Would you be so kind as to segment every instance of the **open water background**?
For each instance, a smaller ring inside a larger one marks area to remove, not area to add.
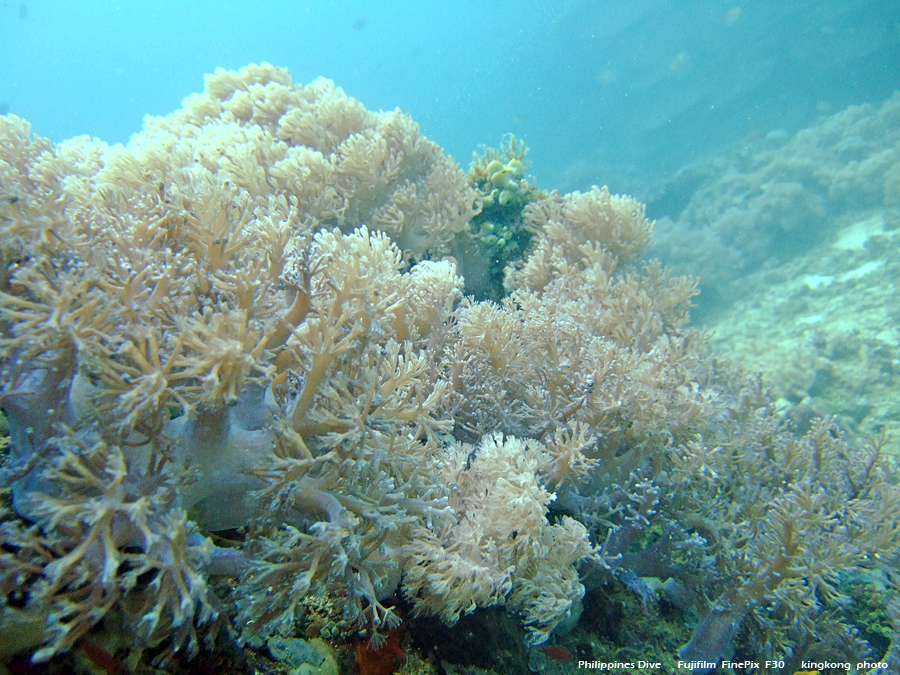
[[[821,115],[855,103],[882,101],[900,86],[900,4],[893,0],[640,0],[586,1],[486,0],[362,2],[159,0],[134,1],[6,0],[0,6],[0,109],[29,119],[36,133],[58,141],[81,133],[120,143],[139,130],[144,114],[164,115],[176,109],[185,95],[202,90],[204,73],[264,61],[290,68],[297,83],[329,77],[370,109],[404,109],[465,168],[478,145],[498,145],[507,132],[526,140],[539,186],[572,191],[600,183],[650,201],[654,185],[683,165],[722,148],[776,129],[797,130]]]

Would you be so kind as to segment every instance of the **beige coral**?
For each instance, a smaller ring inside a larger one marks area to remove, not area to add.
[[[173,638],[169,651],[184,648],[195,654],[199,648],[196,627],[213,620],[216,616],[200,566],[209,553],[208,541],[194,538],[196,530],[179,508],[172,508],[176,493],[157,462],[142,466],[130,465],[122,449],[97,440],[91,445],[72,436],[58,442],[59,455],[46,475],[48,492],[30,495],[34,516],[45,523],[43,529],[18,536],[23,555],[16,563],[6,558],[0,562],[0,579],[41,565],[44,577],[28,591],[43,602],[30,602],[25,613],[47,614],[43,647],[34,654],[38,661],[68,649],[110,610],[128,607],[127,616],[137,641],[134,650],[156,646],[163,637]]]
[[[522,613],[532,643],[545,642],[552,630],[572,612],[578,612],[584,589],[578,580],[577,564],[594,553],[585,527],[571,518],[563,518],[559,524],[549,524],[546,509],[555,496],[544,488],[547,478],[544,472],[554,461],[541,443],[495,434],[484,437],[477,447],[461,443],[447,452],[438,470],[450,488],[450,504],[456,515],[456,522],[435,533],[418,527],[403,554],[410,559],[405,566],[404,588],[420,613],[438,614],[446,623],[455,623],[461,614],[471,612],[480,607],[506,603],[509,609]]]
[[[415,259],[448,252],[453,238],[463,231],[474,212],[475,193],[466,187],[465,176],[440,148],[421,136],[416,124],[401,112],[371,113],[328,80],[319,79],[306,86],[292,84],[289,72],[264,63],[235,72],[219,69],[207,79],[207,93],[186,99],[184,109],[166,118],[149,118],[144,130],[124,148],[111,148],[106,171],[101,172],[101,182],[126,186],[129,191],[162,184],[171,191],[167,177],[175,170],[216,177],[219,183],[237,189],[236,202],[261,217],[272,214],[270,196],[282,196],[315,224],[339,225],[346,233],[364,224],[386,230]]]
[[[531,203],[526,209],[526,220],[538,233],[536,245],[522,268],[509,270],[505,283],[509,289],[523,288],[539,290],[546,286],[552,279],[564,274],[574,265],[599,264],[609,275],[614,272],[617,264],[629,263],[641,253],[649,242],[653,225],[646,219],[644,206],[632,198],[610,194],[607,188],[594,187],[588,194],[574,193],[563,196],[556,193],[547,198]]]
[[[224,573],[241,579],[232,592],[241,639],[252,643],[270,632],[292,633],[305,610],[300,595],[327,595],[348,623],[374,638],[397,622],[387,600],[401,583],[419,610],[450,622],[478,607],[502,603],[523,618],[532,644],[576,617],[583,592],[577,566],[598,555],[589,538],[618,516],[644,525],[653,517],[666,450],[702,436],[716,412],[717,390],[702,336],[686,326],[695,283],[638,258],[653,230],[640,204],[597,187],[587,194],[534,198],[526,214],[536,242],[524,260],[506,271],[509,295],[496,304],[463,297],[463,279],[447,252],[468,250],[457,245],[478,205],[460,170],[401,112],[372,113],[326,80],[297,86],[286,71],[266,64],[209,76],[206,93],[187,98],[181,111],[149,120],[128,145],[111,147],[82,137],[56,146],[32,137],[21,120],[0,118],[2,196],[0,203],[0,400],[11,421],[10,471],[15,509],[45,530],[11,534],[30,558],[28,623],[53,612],[70,586],[80,594],[43,633],[41,659],[66,648],[102,617],[124,617],[143,642],[191,649],[214,612],[205,576]],[[229,551],[212,546],[199,532],[245,527],[246,539]],[[7,585],[22,571],[14,557],[0,550],[0,582]],[[672,476],[705,466],[687,455]],[[580,511],[607,499],[614,515]],[[630,485],[642,488],[646,501],[624,495]]]
[[[630,198],[612,197],[606,189],[594,189],[590,193],[551,197],[531,203],[527,209],[529,221],[536,230],[536,244],[521,266],[507,269],[506,281],[512,292],[501,304],[463,303],[454,328],[460,350],[447,352],[446,367],[452,378],[447,407],[454,410],[459,428],[475,438],[498,427],[505,432],[548,440],[550,435],[580,422],[590,434],[601,440],[586,452],[592,459],[604,459],[600,473],[607,476],[626,474],[650,453],[662,449],[659,436],[649,445],[643,444],[652,432],[684,433],[705,423],[715,399],[715,394],[696,383],[704,351],[703,336],[686,329],[690,300],[696,293],[695,279],[670,276],[654,261],[639,264],[636,258],[651,235],[651,224],[644,216],[643,207]]]

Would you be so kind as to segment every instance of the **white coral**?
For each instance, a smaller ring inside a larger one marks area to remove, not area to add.
[[[436,534],[420,527],[404,551],[408,561],[405,567],[404,590],[413,599],[417,612],[437,614],[447,623],[454,623],[460,615],[481,607],[504,603],[522,615],[532,643],[545,642],[552,630],[576,608],[584,592],[576,570],[578,562],[594,553],[585,527],[569,517],[552,526],[547,519],[547,508],[556,496],[543,487],[546,477],[542,471],[554,462],[549,452],[540,442],[495,434],[484,437],[477,447],[459,443],[447,452],[440,470],[451,491],[450,502],[458,521]]]

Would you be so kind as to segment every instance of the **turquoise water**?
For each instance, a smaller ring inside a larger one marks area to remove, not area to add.
[[[778,128],[801,129],[824,108],[836,111],[848,105],[887,98],[900,80],[900,11],[895,1],[691,1],[622,0],[614,2],[507,0],[441,2],[179,2],[171,0],[148,2],[11,0],[0,5],[0,105],[31,122],[35,132],[57,142],[82,133],[121,143],[139,129],[144,114],[167,115],[187,94],[202,90],[202,76],[220,66],[231,70],[260,60],[289,68],[298,83],[328,76],[371,110],[400,108],[412,115],[424,132],[466,167],[474,149],[483,144],[494,146],[510,131],[528,143],[540,184],[571,191],[600,182],[648,201],[657,182],[683,164],[747,136]]]

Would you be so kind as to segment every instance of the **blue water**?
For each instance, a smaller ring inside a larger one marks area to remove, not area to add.
[[[511,0],[400,2],[212,2],[208,0],[111,1],[5,0],[0,7],[0,108],[30,120],[36,133],[56,141],[79,134],[98,136],[109,142],[125,142],[140,126],[144,114],[167,115],[190,93],[202,90],[204,74],[219,66],[231,69],[262,60],[290,68],[297,83],[328,76],[372,110],[400,108],[412,114],[424,131],[466,167],[473,151],[481,144],[494,145],[509,131],[526,140],[540,186],[570,190],[601,182],[646,199],[653,184],[682,165],[747,136],[781,128],[796,130],[824,111],[836,111],[850,104],[882,100],[900,85],[900,4],[893,0],[727,0],[616,0],[611,2]]]

